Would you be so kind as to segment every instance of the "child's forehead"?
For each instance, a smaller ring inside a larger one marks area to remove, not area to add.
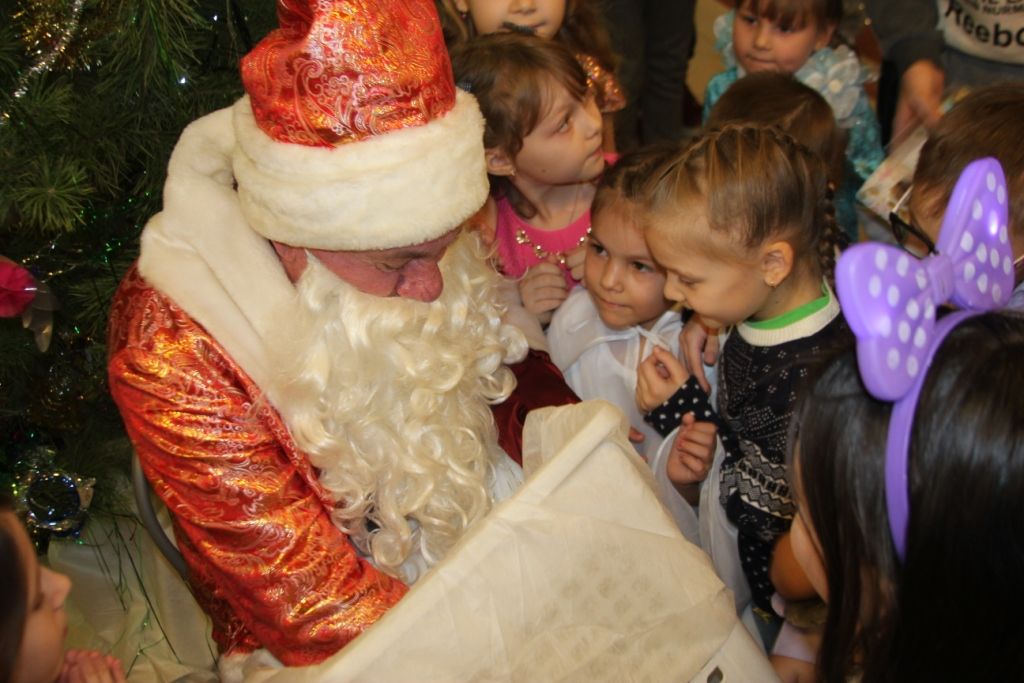
[[[596,193],[592,215],[592,221],[596,228],[598,223],[615,223],[621,225],[628,224],[642,233],[647,207],[645,203],[626,198],[617,188],[599,187]]]
[[[543,73],[537,75],[536,86],[538,93],[539,110],[538,114],[541,119],[545,117],[558,107],[568,103],[582,102],[587,92],[584,85],[582,92],[576,92],[580,89],[569,80],[560,78],[558,73]]]
[[[649,246],[653,243],[652,252],[656,249],[674,259],[681,261],[715,261],[723,263],[738,263],[747,261],[749,249],[743,245],[740,236],[726,230],[713,228],[708,221],[705,206],[698,203],[679,207],[676,212],[660,211],[648,219],[645,234]]]
[[[815,0],[740,0],[736,5],[737,10],[748,12],[773,21],[782,23],[803,24],[814,21]]]
[[[615,198],[604,200],[596,212],[592,212],[592,231],[599,241],[609,241],[613,239],[618,243],[638,245],[638,250],[647,251],[644,235],[645,224],[644,219],[645,212],[644,207],[634,202],[623,199],[619,194]]]

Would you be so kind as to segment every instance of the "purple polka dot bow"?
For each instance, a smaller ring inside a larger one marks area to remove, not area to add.
[[[895,402],[889,426],[886,459],[886,501],[891,532],[898,555],[904,558],[909,511],[908,448],[915,409],[927,370],[947,333],[969,316],[1004,306],[1012,293],[1014,267],[1007,226],[1007,197],[1005,177],[999,163],[991,157],[971,162],[961,174],[948,205],[936,245],[936,254],[920,260],[897,248],[879,243],[864,243],[853,246],[840,257],[836,270],[836,290],[845,316],[856,337],[859,370],[868,392],[878,399]],[[963,310],[936,320],[936,308],[949,302]]]

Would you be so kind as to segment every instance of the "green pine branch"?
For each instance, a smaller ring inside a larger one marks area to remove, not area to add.
[[[0,127],[0,254],[21,262],[50,287],[62,306],[54,315],[51,349],[42,354],[18,319],[0,319],[0,452],[5,429],[14,424],[24,434],[27,425],[59,444],[62,463],[69,470],[98,477],[97,496],[104,500],[104,471],[128,466],[130,452],[119,418],[107,391],[105,334],[110,301],[119,282],[137,255],[138,236],[148,219],[160,210],[168,157],[183,127],[196,118],[233,102],[242,94],[237,61],[276,23],[273,0],[86,0],[66,49],[48,69],[35,68],[49,44],[30,49],[21,37],[41,20],[31,12],[47,11],[46,26],[59,36],[66,26],[59,19],[71,9],[71,0],[0,0],[0,35]]]

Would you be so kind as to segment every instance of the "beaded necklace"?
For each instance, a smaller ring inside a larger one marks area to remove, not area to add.
[[[566,252],[562,251],[550,252],[531,240],[524,229],[518,229],[515,234],[515,240],[517,244],[530,247],[538,260],[544,261],[550,253],[557,257],[557,263],[562,266],[566,266]],[[579,239],[574,248],[584,244],[592,231],[592,227],[588,226],[585,232]]]
[[[515,240],[518,245],[530,247],[538,261],[545,261],[550,254],[556,256],[557,262],[560,266],[566,266],[566,251],[549,252],[540,245],[532,241],[524,229],[518,229],[515,234]],[[592,231],[592,226],[588,225],[584,233],[570,251],[584,244]],[[577,186],[572,207],[571,216],[575,216],[582,187],[582,183]]]

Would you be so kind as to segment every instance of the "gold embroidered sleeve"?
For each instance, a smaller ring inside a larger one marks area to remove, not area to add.
[[[288,666],[315,663],[334,653],[375,621],[407,591],[402,583],[377,571],[358,555],[346,536],[331,523],[329,501],[310,484],[308,463],[294,448],[273,408],[252,404],[257,390],[203,330],[174,310],[161,309],[158,299],[149,301],[148,311],[118,322],[121,340],[111,339],[110,386],[147,477],[173,515],[178,543],[188,564],[197,596],[214,621],[214,635],[223,651],[247,651],[262,645]]]

